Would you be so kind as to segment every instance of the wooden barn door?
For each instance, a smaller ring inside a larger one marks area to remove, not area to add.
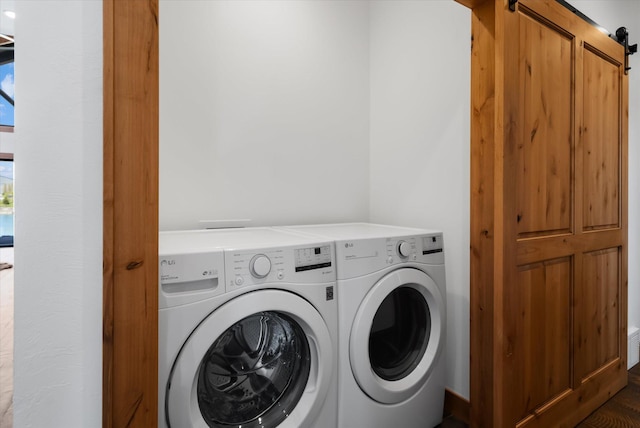
[[[553,0],[519,0],[510,11],[508,0],[486,1],[473,10],[472,97],[472,330],[472,425],[482,427],[573,427],[626,384],[627,202],[627,81],[625,74],[623,47]]]

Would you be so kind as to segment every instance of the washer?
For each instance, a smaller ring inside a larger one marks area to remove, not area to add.
[[[161,426],[177,428],[232,427],[324,428],[337,426],[337,313],[335,256],[333,242],[269,228],[249,228],[234,230],[161,232],[159,238],[159,422]]]
[[[361,223],[299,226],[286,228],[335,240],[336,249],[339,301],[339,428],[382,428],[400,426],[404,428],[433,427],[442,421],[445,387],[445,349],[446,295],[443,237],[442,232]]]

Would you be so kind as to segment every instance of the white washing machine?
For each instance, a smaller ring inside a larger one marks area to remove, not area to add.
[[[161,232],[159,239],[159,425],[173,428],[212,427],[328,428],[337,425],[337,313],[335,255],[332,241],[307,238],[295,233],[265,228],[250,228],[237,230]]]
[[[350,224],[300,226],[285,229],[300,231],[335,240],[336,245],[339,303],[339,428],[387,428],[391,427],[414,428],[434,427],[442,421],[445,389],[445,347],[446,299],[443,235],[439,232],[360,223]]]

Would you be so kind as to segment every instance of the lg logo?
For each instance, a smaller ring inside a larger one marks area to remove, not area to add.
[[[344,246],[345,244],[345,248],[353,248],[354,244],[352,243],[345,243]]]
[[[171,260],[163,259],[161,262],[161,266],[165,266],[169,265],[170,266],[175,265],[176,261],[175,260]]]

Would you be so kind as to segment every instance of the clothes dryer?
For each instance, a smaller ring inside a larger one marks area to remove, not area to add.
[[[304,237],[296,233],[263,228],[237,230],[161,232],[159,238],[159,425],[174,428],[234,427],[323,428],[336,426],[337,410],[337,304],[335,292],[336,277],[334,247],[331,241]]]
[[[404,428],[420,428],[437,426],[442,420],[445,388],[445,360],[444,355],[446,296],[443,236],[440,232],[361,223],[349,224],[300,226],[286,228],[335,240],[336,247],[339,303],[339,428],[386,428],[396,426]]]

